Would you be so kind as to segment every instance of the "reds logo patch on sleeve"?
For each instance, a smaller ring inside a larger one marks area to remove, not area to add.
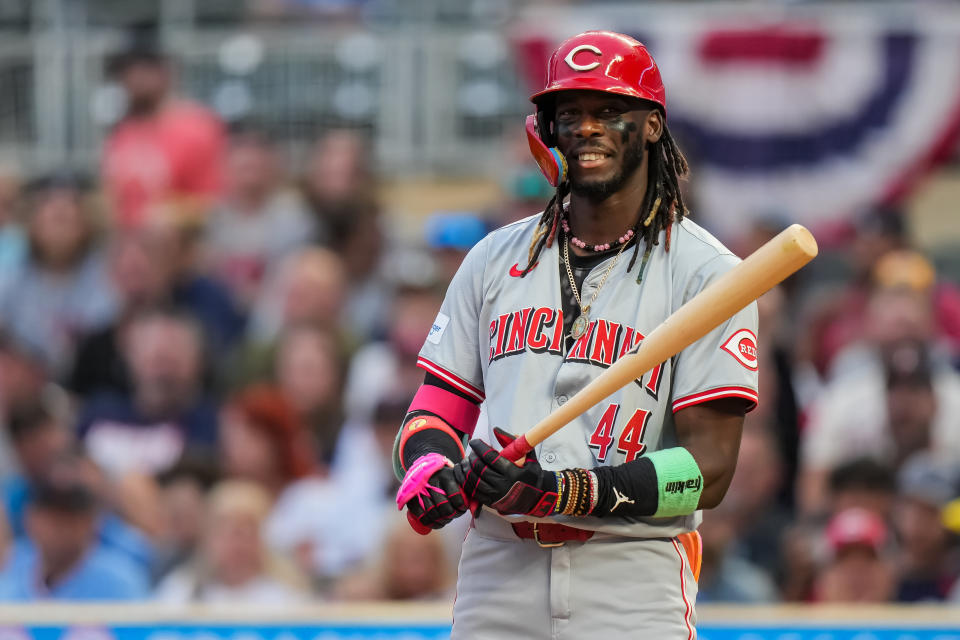
[[[747,329],[740,329],[733,334],[722,344],[721,348],[732,356],[742,365],[746,368],[753,371],[757,370],[758,366],[758,360],[757,337],[753,332]]]

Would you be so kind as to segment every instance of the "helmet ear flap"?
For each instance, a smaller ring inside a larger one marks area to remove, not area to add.
[[[553,124],[552,114],[544,110],[538,110],[536,113],[537,125],[537,129],[541,139],[547,147],[557,147],[556,136],[552,126]]]
[[[547,181],[556,188],[566,177],[567,171],[567,164],[565,158],[554,145],[554,137],[549,129],[549,122],[543,111],[539,111],[526,117],[526,131],[530,150]]]

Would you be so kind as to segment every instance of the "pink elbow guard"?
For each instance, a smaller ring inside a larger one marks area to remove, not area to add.
[[[412,400],[409,411],[423,410],[428,411],[444,420],[448,425],[465,434],[472,436],[481,410],[478,405],[454,393],[430,384],[423,384],[419,389]]]

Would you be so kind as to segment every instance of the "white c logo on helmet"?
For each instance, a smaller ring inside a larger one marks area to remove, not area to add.
[[[601,62],[597,61],[585,65],[576,63],[574,60],[575,55],[582,51],[589,51],[599,57],[603,54],[597,47],[587,44],[582,44],[572,49],[563,60],[573,69],[579,71],[589,71],[599,66]]]

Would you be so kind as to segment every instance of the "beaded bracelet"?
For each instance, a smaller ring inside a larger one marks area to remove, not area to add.
[[[563,515],[575,515],[581,492],[581,488],[575,471],[569,471],[570,489],[570,495],[566,506],[563,512]]]

